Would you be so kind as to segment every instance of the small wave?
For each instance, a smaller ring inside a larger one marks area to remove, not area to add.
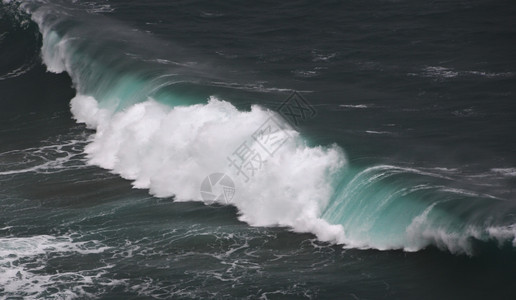
[[[443,80],[448,79],[455,78],[461,76],[476,76],[488,78],[498,78],[513,77],[515,72],[499,72],[477,71],[466,71],[456,70],[450,67],[436,66],[428,66],[423,68],[421,73],[408,73],[409,76],[417,76],[434,78]]]
[[[435,66],[430,66],[423,69],[424,73],[422,74],[426,77],[443,78],[453,78],[458,76],[459,72],[452,70],[454,69],[439,66],[433,67]]]
[[[369,134],[384,135],[390,135],[394,134],[394,133],[387,131],[380,131],[366,130],[365,132]]]
[[[36,65],[36,64],[37,63],[34,62],[30,63],[24,64],[16,69],[11,71],[4,75],[0,76],[0,81],[12,78],[15,78],[27,73],[28,72],[32,70]]]
[[[514,72],[502,72],[498,73],[494,72],[474,71],[465,71],[464,73],[466,74],[484,77],[490,78],[507,77],[512,77],[514,76]]]
[[[201,17],[211,18],[215,18],[225,16],[225,14],[221,13],[211,12],[205,11],[201,11],[200,14]]]
[[[213,85],[213,86],[228,87],[234,89],[245,90],[249,91],[270,92],[290,92],[293,90],[286,88],[266,87],[265,84],[267,82],[261,82],[244,84],[235,82],[234,82],[213,81],[209,83]],[[312,92],[310,91],[301,91],[304,92]]]
[[[465,108],[467,109],[457,110],[452,112],[453,115],[457,117],[475,117],[481,115],[472,108]]]
[[[215,51],[215,53],[225,58],[230,59],[234,59],[239,57],[238,55],[234,54],[227,53],[224,51]]]
[[[511,177],[515,177],[516,175],[516,168],[492,168],[491,171],[504,176]]]
[[[440,190],[444,192],[448,192],[456,194],[461,195],[472,197],[485,197],[490,198],[497,199],[497,197],[487,194],[483,194],[472,191],[467,190],[463,189],[446,187],[442,187]]]
[[[331,60],[337,56],[337,52],[327,53],[322,53],[321,51],[317,50],[313,50],[312,53],[313,58],[312,61],[317,62],[327,62]]]
[[[196,62],[178,62],[170,60],[157,58],[159,59],[143,60],[146,61],[151,62],[155,62],[159,64],[166,65],[170,65],[181,66],[186,67],[191,66],[196,64]],[[129,53],[127,53],[125,54],[131,57],[139,58],[138,55]],[[169,75],[177,75],[175,74],[166,74]]]
[[[344,108],[360,109],[364,109],[369,108],[369,106],[364,104],[358,104],[354,105],[350,104],[342,104],[338,106]]]
[[[115,10],[110,4],[106,3],[98,3],[101,2],[108,2],[105,0],[100,0],[102,1],[94,2],[87,1],[85,2],[79,2],[79,4],[85,7],[87,12],[90,13],[98,14],[103,13],[110,13],[114,11]]]
[[[320,72],[319,72],[315,70],[295,70],[291,72],[297,77],[308,78],[316,77],[320,75]]]

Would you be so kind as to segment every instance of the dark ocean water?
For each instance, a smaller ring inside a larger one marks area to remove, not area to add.
[[[245,3],[236,1],[124,1],[3,0],[0,9],[0,299],[144,299],[149,298],[354,299],[513,299],[516,295],[516,155],[516,4],[512,1],[302,1]]]

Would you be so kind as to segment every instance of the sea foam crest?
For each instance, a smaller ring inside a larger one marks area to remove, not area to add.
[[[254,132],[271,117],[282,120],[273,112],[254,105],[250,111],[239,111],[231,103],[211,97],[207,104],[173,107],[161,104],[151,99],[115,113],[98,107],[96,99],[79,95],[72,100],[71,109],[77,121],[85,123],[96,130],[91,142],[85,149],[91,163],[113,171],[132,181],[135,187],[149,189],[151,194],[160,197],[174,196],[177,201],[201,200],[199,188],[203,180],[212,173],[221,172],[230,175],[235,182],[236,192],[231,202],[240,210],[240,219],[252,225],[261,226],[277,225],[290,227],[299,232],[313,232],[322,240],[343,241],[342,231],[339,225],[330,225],[320,217],[334,191],[333,183],[346,162],[343,152],[337,145],[309,147],[296,130],[289,130],[289,139],[272,155],[267,156],[261,168],[247,179],[228,163],[228,157],[245,141],[249,141]]]

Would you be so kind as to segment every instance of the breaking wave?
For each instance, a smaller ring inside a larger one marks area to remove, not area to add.
[[[163,60],[182,61],[180,57],[169,59],[175,49],[157,50],[160,41],[107,18],[40,2],[23,1],[18,2],[37,24],[43,37],[41,51],[43,60],[50,72],[67,72],[73,80],[78,95],[71,101],[71,109],[75,119],[96,131],[85,148],[89,163],[108,169],[133,182],[134,187],[147,189],[156,197],[174,197],[176,201],[203,201],[199,189],[203,180],[212,173],[226,173],[233,179],[236,187],[229,203],[238,208],[240,220],[254,226],[286,226],[297,232],[311,232],[321,240],[343,244],[348,247],[417,251],[431,245],[457,253],[473,253],[474,241],[496,241],[501,244],[515,244],[514,220],[505,218],[508,210],[515,210],[503,201],[492,196],[450,187],[451,179],[443,175],[411,168],[387,165],[374,166],[361,169],[349,165],[343,150],[338,145],[314,146],[276,112],[256,104],[248,110],[238,109],[234,104],[214,96],[207,98],[184,90],[207,89],[203,82],[214,82],[208,64],[190,63],[161,64]],[[251,163],[239,168],[231,161],[235,155]],[[273,149],[264,147],[264,139],[277,141]],[[365,108],[360,104],[352,108]],[[219,199],[221,205],[227,202]]]

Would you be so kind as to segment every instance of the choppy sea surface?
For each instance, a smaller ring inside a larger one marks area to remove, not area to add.
[[[0,14],[0,299],[233,299],[513,299],[516,295],[516,155],[516,4],[512,1],[290,1],[279,3],[272,1],[132,1],[2,0]]]

